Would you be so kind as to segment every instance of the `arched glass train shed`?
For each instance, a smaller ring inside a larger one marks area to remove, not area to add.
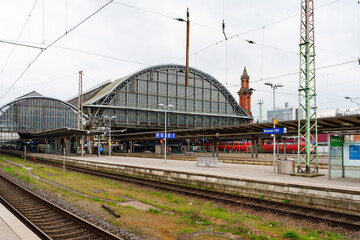
[[[66,102],[57,99],[41,96],[29,96],[17,99],[5,105],[0,108],[0,133],[33,133],[51,130],[61,128],[77,128],[78,122],[78,109]]]
[[[84,103],[84,108],[86,114],[100,123],[107,125],[107,122],[103,120],[103,116],[115,116],[116,120],[111,125],[120,128],[162,128],[164,125],[164,108],[158,104],[171,105],[175,106],[168,109],[168,128],[190,128],[240,125],[249,122],[252,118],[242,109],[228,90],[218,81],[210,75],[194,68],[189,68],[189,78],[187,87],[185,84],[185,66],[179,65],[160,65],[149,67],[117,80],[108,85],[102,89]]]

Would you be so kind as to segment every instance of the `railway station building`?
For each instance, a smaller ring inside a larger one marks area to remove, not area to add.
[[[98,88],[84,93],[84,112],[90,119],[94,125],[100,126],[102,125],[107,126],[104,116],[115,117],[116,120],[112,123],[112,127],[120,129],[163,129],[165,122],[165,106],[167,110],[168,121],[167,126],[172,129],[199,128],[247,124],[252,118],[236,101],[232,95],[220,82],[210,75],[194,68],[189,68],[188,81],[186,85],[185,72],[185,66],[171,64],[173,65],[160,65],[146,68],[102,86]],[[78,100],[76,96],[68,101],[74,106]]]
[[[251,112],[248,103],[246,111],[242,108],[232,95],[220,82],[210,75],[195,68],[189,68],[188,80],[186,85],[185,66],[172,64],[148,67],[112,82],[108,81],[83,93],[83,115],[77,110],[78,95],[66,101],[43,96],[35,91],[16,99],[0,108],[0,128],[2,141],[14,140],[18,138],[27,139],[31,138],[31,134],[63,128],[79,129],[78,121],[81,115],[84,124],[81,128],[92,130],[106,130],[111,125],[112,130],[123,130],[129,132],[149,130],[163,130],[165,125],[165,111],[167,115],[167,129],[184,129],[242,125],[252,121]],[[111,122],[106,120],[105,116],[114,118]],[[247,72],[245,68],[243,75]]]

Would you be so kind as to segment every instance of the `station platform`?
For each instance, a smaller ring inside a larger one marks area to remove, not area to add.
[[[352,178],[337,178],[329,180],[328,177],[328,169],[319,169],[319,173],[324,174],[325,175],[313,178],[291,176],[288,174],[284,174],[274,173],[273,166],[234,164],[221,163],[217,166],[211,167],[196,166],[196,161],[188,161],[168,159],[165,162],[164,159],[115,156],[102,156],[98,157],[94,155],[88,155],[83,157],[77,156],[70,156],[65,159],[75,159],[85,161],[122,165],[160,169],[175,171],[182,171],[219,176],[240,178],[244,179],[264,181],[284,183],[304,185],[305,186],[315,186],[327,188],[331,188],[346,189],[354,191],[360,191],[360,179]],[[35,154],[39,157],[52,157],[55,155],[47,154]]]
[[[328,180],[328,170],[319,168],[319,172],[325,176],[313,177],[306,177],[290,176],[290,174],[284,174],[274,173],[273,166],[269,166],[219,163],[219,165],[210,167],[196,166],[196,161],[168,160],[153,158],[147,158],[116,156],[104,156],[88,155],[83,157],[79,156],[68,156],[65,158],[67,164],[101,170],[141,177],[198,186],[205,188],[218,189],[222,191],[236,192],[237,194],[254,197],[258,197],[263,195],[266,199],[280,201],[289,200],[297,204],[308,204],[324,208],[355,213],[360,215],[360,178],[340,178]],[[30,153],[30,157],[43,158],[59,161],[63,160],[62,156],[50,154],[39,154]]]
[[[1,204],[0,205],[0,240],[40,240],[40,238],[36,235],[29,229],[18,219],[6,208]]]

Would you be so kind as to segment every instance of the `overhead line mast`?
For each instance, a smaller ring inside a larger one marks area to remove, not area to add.
[[[83,71],[81,71],[83,70],[79,71],[79,84],[78,101],[78,129],[83,129],[83,81],[82,77]]]
[[[316,96],[315,71],[315,52],[314,29],[314,0],[301,0],[301,11],[300,42],[300,59],[299,92],[298,135],[298,173],[305,173],[318,172],[317,135],[317,115]],[[305,148],[300,145],[300,141],[305,141],[306,143]],[[301,120],[302,111],[305,115],[305,119]],[[315,167],[311,169],[310,163],[314,163]],[[305,163],[305,170],[300,166]]]
[[[190,27],[189,12],[189,8],[187,8],[187,13],[186,30],[187,28],[186,37],[186,65],[185,82],[186,87],[188,85],[189,65],[189,41]]]

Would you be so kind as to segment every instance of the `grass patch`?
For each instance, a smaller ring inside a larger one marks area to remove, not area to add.
[[[144,239],[153,237],[159,239],[177,239],[177,234],[201,231],[207,228],[214,231],[227,232],[241,236],[246,239],[265,240],[281,239],[302,239],[306,240],[325,239],[332,240],[345,239],[338,233],[332,233],[304,228],[300,230],[296,230],[291,221],[286,224],[262,217],[244,210],[240,211],[217,203],[184,196],[173,193],[165,192],[123,182],[119,183],[108,179],[100,178],[69,171],[63,174],[62,169],[49,167],[41,164],[33,164],[20,159],[5,157],[10,160],[34,168],[33,173],[41,177],[68,187],[91,196],[90,198],[67,191],[61,188],[52,186],[38,180],[31,183],[38,187],[54,193],[62,199],[87,208],[92,206],[95,212],[103,213],[98,208],[102,198],[109,199],[111,207],[121,215],[121,220],[109,216],[105,217],[116,226],[125,228],[144,237]],[[0,167],[17,177],[29,182],[34,181],[25,170],[0,160]],[[126,196],[150,205],[149,210],[140,210],[130,206],[122,206],[117,203],[126,201],[120,196]],[[264,195],[260,195],[259,199],[265,199]],[[93,190],[104,190],[98,192]],[[287,199],[286,203],[291,202]]]
[[[287,231],[289,232],[285,232],[282,236],[283,238],[294,239],[300,239],[300,236],[297,232],[293,231]]]
[[[286,203],[290,203],[290,200],[286,198],[287,199],[285,199],[281,202]]]
[[[153,214],[159,214],[162,212],[157,209],[150,208],[148,211]]]
[[[279,227],[278,223],[273,221],[269,221],[267,225],[270,227],[275,228]]]

